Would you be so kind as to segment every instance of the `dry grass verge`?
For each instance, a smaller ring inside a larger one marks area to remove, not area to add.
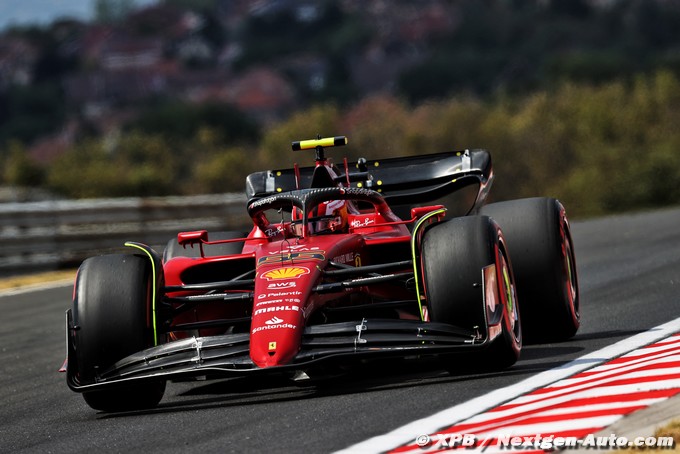
[[[54,271],[28,275],[16,276],[0,279],[0,290],[14,289],[51,282],[73,280],[75,277],[76,270],[61,270],[59,271]]]

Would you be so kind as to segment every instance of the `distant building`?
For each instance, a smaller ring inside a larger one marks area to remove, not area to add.
[[[3,37],[0,40],[0,90],[4,89],[11,85],[19,85],[26,86],[31,84],[33,79],[33,67],[37,58],[38,52],[29,42],[21,38],[11,37]]]

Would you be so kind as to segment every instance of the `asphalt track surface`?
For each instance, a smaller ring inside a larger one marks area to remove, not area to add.
[[[521,360],[511,369],[497,373],[466,375],[465,364],[460,364],[460,374],[449,375],[426,364],[414,363],[383,364],[331,380],[306,386],[266,379],[254,378],[169,384],[161,405],[153,411],[110,414],[92,411],[78,395],[67,388],[64,375],[57,372],[64,359],[65,311],[70,305],[71,289],[67,287],[0,296],[0,452],[70,453],[75,452],[292,452],[333,452],[439,411],[525,379],[680,316],[680,208],[662,210],[572,223],[581,290],[583,322],[580,332],[569,342],[525,346]]]

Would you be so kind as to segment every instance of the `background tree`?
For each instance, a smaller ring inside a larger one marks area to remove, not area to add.
[[[128,14],[134,10],[135,6],[134,0],[95,0],[94,7],[94,14],[96,22],[105,23],[115,23],[124,19]]]
[[[4,181],[8,185],[20,187],[36,187],[43,184],[45,175],[42,167],[28,156],[24,147],[21,143],[15,141],[9,144],[9,150],[3,164],[3,170],[0,181]]]

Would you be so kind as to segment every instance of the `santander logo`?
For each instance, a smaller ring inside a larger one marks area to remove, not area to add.
[[[272,318],[266,321],[265,320],[265,324],[270,325],[278,324],[283,322],[283,320],[275,316],[275,317]]]

